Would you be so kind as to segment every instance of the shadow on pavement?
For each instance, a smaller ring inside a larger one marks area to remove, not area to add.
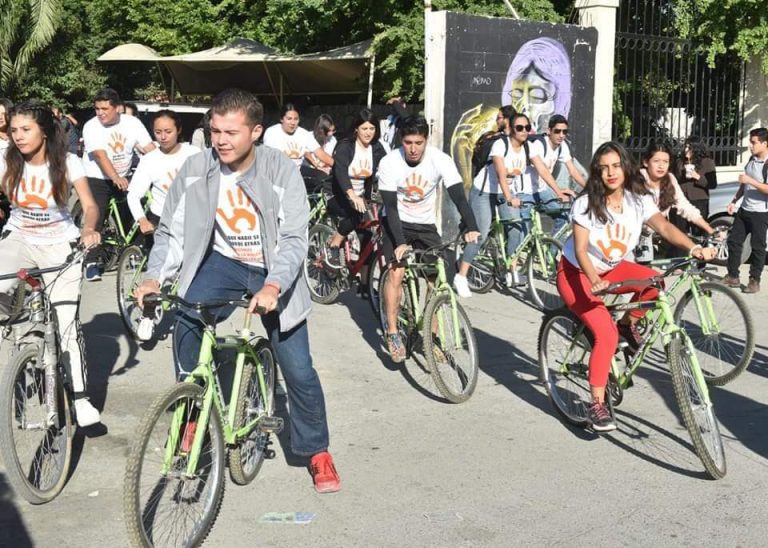
[[[13,500],[14,498],[12,491],[5,478],[4,474],[0,473],[0,546],[27,547],[33,546],[33,542],[29,535],[21,515]]]

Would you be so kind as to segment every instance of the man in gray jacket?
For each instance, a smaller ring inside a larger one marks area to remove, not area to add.
[[[238,300],[245,293],[253,294],[248,310],[261,312],[262,322],[272,344],[286,383],[289,405],[292,451],[311,458],[310,469],[317,492],[331,492],[340,490],[340,481],[327,448],[329,439],[323,391],[311,359],[306,319],[312,302],[301,270],[307,253],[307,230],[309,210],[303,181],[292,162],[279,151],[255,144],[262,132],[263,108],[255,96],[242,90],[225,90],[213,99],[210,124],[213,148],[189,158],[182,167],[170,188],[158,227],[145,278],[136,293],[140,303],[145,295],[155,293],[178,273],[178,292],[187,300],[197,302],[224,299]],[[202,323],[188,312],[179,312],[174,331],[174,347],[179,377],[195,369],[202,336]]]

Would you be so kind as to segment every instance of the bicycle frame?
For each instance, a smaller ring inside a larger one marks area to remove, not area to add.
[[[512,221],[502,221],[496,215],[491,228],[491,232],[497,240],[498,252],[500,255],[496,266],[499,267],[503,264],[507,270],[515,261],[519,261],[532,246],[541,264],[546,265],[541,244],[541,239],[546,235],[542,227],[540,212],[534,207],[531,211],[531,227],[513,254],[508,257],[506,249],[507,240],[505,223],[516,224],[521,224],[525,221],[521,219],[516,219]]]
[[[116,224],[118,230],[118,234],[122,241],[118,242],[107,242],[115,245],[130,245],[139,230],[139,225],[138,221],[134,221],[127,233],[123,224],[120,213],[117,199],[113,197],[110,200],[108,204],[108,215],[112,216]],[[146,195],[147,199],[144,208],[145,215],[149,210],[152,202],[151,193],[148,191]]]
[[[207,425],[211,417],[211,410],[214,405],[222,419],[222,427],[225,445],[233,445],[240,438],[248,434],[263,417],[259,416],[238,429],[234,429],[235,416],[246,357],[251,358],[256,366],[260,393],[267,403],[267,409],[271,404],[266,400],[272,396],[267,391],[263,367],[259,358],[250,345],[253,334],[250,328],[251,314],[246,313],[244,326],[237,335],[217,338],[213,325],[205,325],[197,366],[183,382],[200,383],[205,387],[200,414],[197,420],[197,425]],[[214,350],[235,349],[237,354],[233,384],[229,403],[225,402],[217,375],[213,368]],[[166,445],[163,466],[163,474],[169,473],[172,468],[174,454],[178,446],[180,433],[186,411],[185,406],[179,406],[174,413],[169,434],[169,441]],[[195,434],[186,467],[186,475],[193,476],[197,467],[205,435],[200,435],[206,428],[198,428]]]

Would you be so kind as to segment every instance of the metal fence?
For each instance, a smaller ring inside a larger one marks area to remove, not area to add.
[[[640,154],[651,141],[665,140],[677,145],[689,135],[697,135],[706,143],[717,165],[735,165],[742,150],[740,135],[743,123],[744,87],[744,63],[734,54],[719,55],[713,68],[708,66],[704,55],[697,53],[695,43],[678,37],[674,22],[674,0],[622,0],[617,13],[613,122],[613,137],[622,142],[635,154]]]

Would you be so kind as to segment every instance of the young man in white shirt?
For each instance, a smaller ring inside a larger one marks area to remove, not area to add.
[[[302,269],[308,252],[307,232],[309,209],[303,180],[291,161],[279,150],[255,145],[262,133],[263,107],[252,93],[230,88],[213,98],[210,124],[213,147],[191,157],[184,163],[169,190],[157,230],[145,278],[135,294],[141,303],[145,295],[159,292],[161,284],[177,279],[178,294],[189,301],[238,300],[246,293],[252,295],[249,311],[258,310],[286,383],[290,415],[290,440],[293,453],[310,458],[309,466],[316,490],[322,493],[339,491],[341,484],[328,448],[329,436],[323,391],[311,358],[307,322],[312,303]],[[174,349],[178,376],[184,376],[196,368],[203,330],[200,319],[187,312],[178,314],[174,332]],[[225,308],[218,316],[223,321],[233,310]]]
[[[421,116],[409,116],[399,126],[402,145],[382,158],[377,175],[380,193],[386,209],[383,219],[384,236],[383,251],[391,272],[383,291],[387,324],[385,336],[390,356],[395,363],[402,363],[406,357],[406,350],[397,330],[397,319],[400,305],[404,267],[399,263],[408,249],[412,247],[427,249],[441,245],[442,241],[437,229],[438,184],[442,183],[457,208],[467,229],[465,236],[466,242],[476,242],[479,235],[474,217],[465,196],[462,179],[452,159],[437,148],[427,145],[429,129],[427,121]]]
[[[758,128],[750,131],[750,149],[752,156],[743,173],[739,177],[740,187],[727,209],[728,214],[734,215],[736,202],[743,197],[743,201],[736,214],[732,228],[728,238],[728,275],[723,279],[723,283],[731,287],[740,287],[739,270],[744,240],[751,234],[752,251],[748,285],[743,289],[743,293],[757,293],[760,288],[760,280],[766,257],[766,234],[768,230],[768,183],[766,175],[768,171],[768,128]]]
[[[132,116],[120,114],[117,107],[123,103],[116,91],[110,88],[105,88],[98,93],[94,99],[95,116],[84,125],[82,135],[84,146],[83,162],[91,191],[99,210],[99,218],[96,226],[101,230],[107,211],[107,207],[111,197],[124,194],[128,187],[128,181],[126,177],[129,173],[135,152],[145,154],[156,149],[149,133],[138,118]],[[103,262],[103,252],[100,246],[89,251],[86,261],[86,280],[93,281],[101,279],[101,266]]]

